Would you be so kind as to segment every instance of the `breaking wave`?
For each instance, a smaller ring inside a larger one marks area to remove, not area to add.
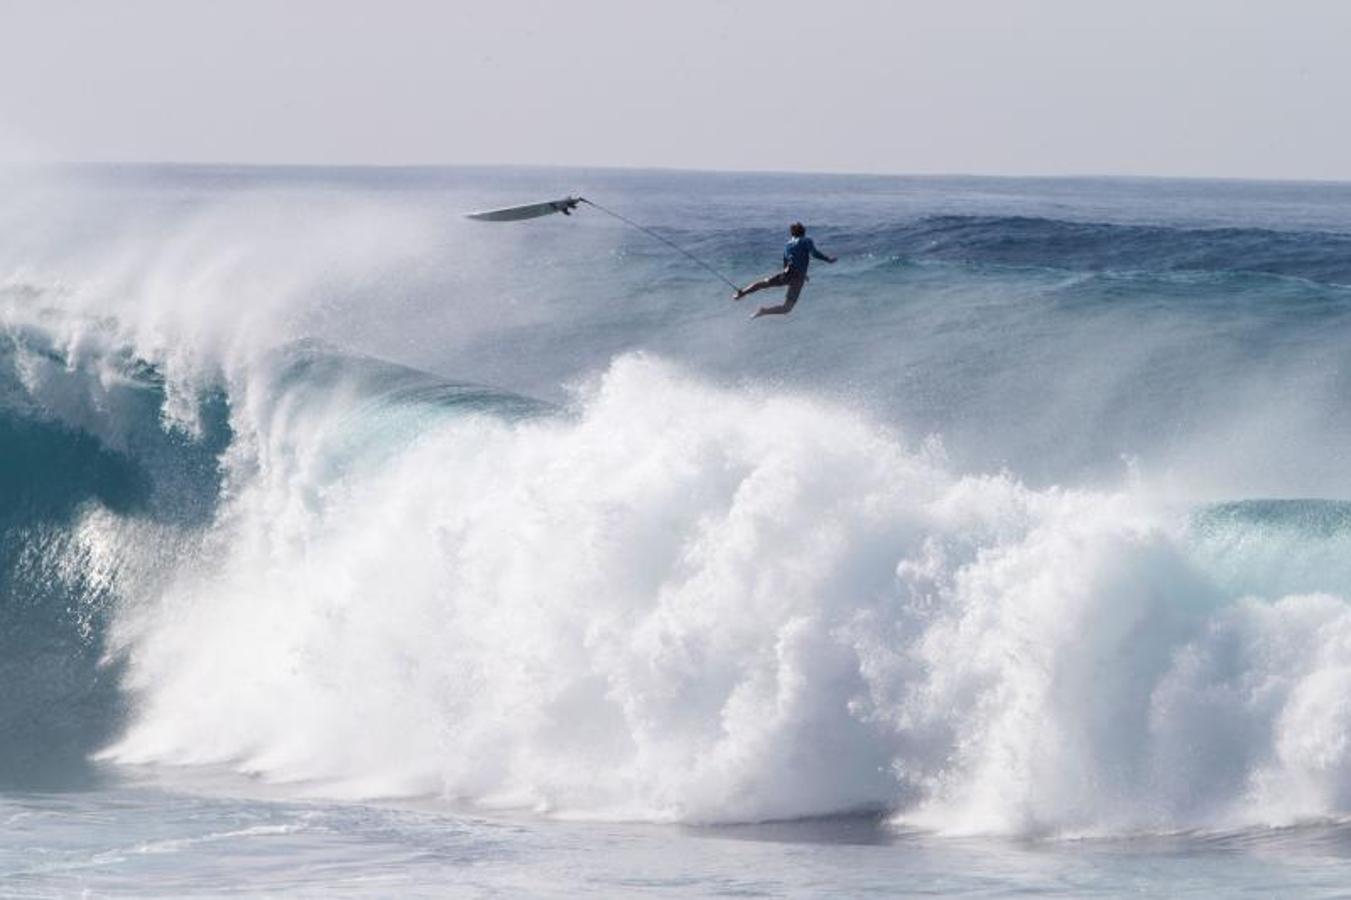
[[[1014,475],[953,473],[936,440],[917,442],[838,403],[782,391],[720,387],[653,356],[620,356],[561,409],[302,342],[287,344],[229,375],[199,381],[189,404],[156,367],[112,346],[76,358],[48,330],[10,327],[3,349],[3,570],[7,684],[0,760],[11,783],[78,778],[87,755],[115,764],[221,765],[299,790],[352,797],[438,795],[483,806],[526,807],[567,815],[710,822],[883,810],[912,826],[953,832],[1084,833],[1240,825],[1339,815],[1351,805],[1351,572],[1346,565],[1351,507],[1329,501],[1248,501],[1176,510],[1133,481],[1114,491],[1027,488]]]

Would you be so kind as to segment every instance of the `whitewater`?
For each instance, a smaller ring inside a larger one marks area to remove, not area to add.
[[[304,896],[970,893],[1335,894],[1351,875],[1351,403],[1351,186],[1107,179],[912,178],[522,169],[362,169],[106,166],[5,170],[0,186],[0,894],[21,896],[278,894]],[[744,282],[773,270],[789,223],[799,218],[838,265],[818,265],[792,316],[751,323],[716,279],[652,238],[594,213],[505,225],[466,221],[462,213],[571,192],[597,197]]]

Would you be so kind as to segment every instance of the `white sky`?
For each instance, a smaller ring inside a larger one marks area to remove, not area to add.
[[[895,173],[1112,174],[1351,179],[1351,3],[1346,0],[779,0],[552,0],[119,0],[0,0],[0,159],[297,163],[507,163]]]

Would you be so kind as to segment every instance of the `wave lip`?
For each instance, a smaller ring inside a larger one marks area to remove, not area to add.
[[[357,460],[372,465],[447,417],[487,413],[505,420],[540,415],[547,407],[505,392],[447,381],[410,369],[341,352],[317,342],[296,342],[258,356],[247,383],[232,382],[221,373],[176,386],[161,364],[140,358],[108,328],[104,339],[72,342],[63,326],[84,327],[51,311],[10,323],[0,337],[0,570],[0,665],[5,675],[0,706],[0,785],[63,788],[93,783],[99,776],[88,757],[114,739],[128,721],[128,699],[122,685],[128,655],[114,638],[115,624],[153,601],[171,584],[198,577],[201,564],[226,537],[222,500],[269,465],[250,416],[274,417],[269,425],[283,431],[287,420],[321,425],[330,449],[325,477],[338,481]]]

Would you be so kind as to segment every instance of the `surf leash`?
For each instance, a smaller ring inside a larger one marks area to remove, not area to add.
[[[738,285],[703,260],[658,232],[636,222],[617,212],[586,198],[569,196],[560,200],[548,201],[520,206],[469,213],[467,217],[475,220],[499,222],[524,220],[559,213],[569,215],[580,204],[584,203],[661,242],[691,260],[735,290],[739,290]]]
[[[739,290],[739,286],[709,264],[661,234],[595,202],[578,196],[577,200],[611,216],[661,242],[680,253],[694,262],[735,290]]]

